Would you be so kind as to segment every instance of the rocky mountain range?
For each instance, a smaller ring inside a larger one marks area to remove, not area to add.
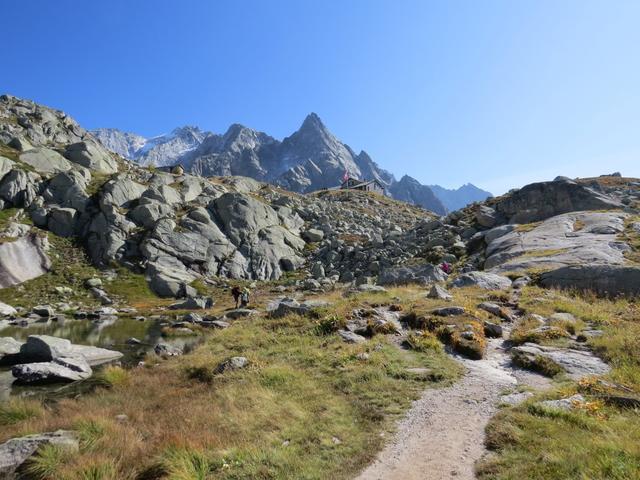
[[[467,183],[456,189],[447,189],[438,185],[429,185],[428,187],[443,204],[448,211],[454,211],[459,209],[474,202],[485,200],[493,195],[489,192],[481,189],[470,183]]]
[[[365,180],[376,179],[386,188],[388,194],[397,199],[418,205],[441,215],[462,207],[472,202],[487,199],[491,194],[469,184],[458,190],[449,190],[436,186],[427,186],[406,175],[399,182],[393,174],[383,169],[364,151],[356,154],[350,147],[339,140],[331,133],[316,114],[310,113],[296,132],[282,141],[239,124],[233,124],[223,135],[202,131],[196,127],[177,128],[169,134],[149,139],[114,129],[99,129],[92,132],[108,149],[142,165],[168,166],[180,163],[190,172],[202,176],[242,175],[274,184],[291,191],[304,193],[337,186],[346,171],[351,177]]]
[[[235,385],[229,398],[244,397],[251,378],[240,374],[243,369],[259,378],[253,391],[267,409],[290,381],[297,399],[306,387],[305,404],[320,391],[349,399],[373,377],[362,414],[349,423],[354,426],[370,417],[370,395],[385,387],[396,416],[398,380],[420,388],[451,369],[452,385],[426,389],[398,430],[411,450],[401,458],[403,466],[417,463],[415,480],[439,461],[446,478],[467,454],[467,445],[479,445],[463,466],[470,473],[483,452],[484,429],[502,404],[516,406],[524,400],[545,409],[561,407],[565,418],[588,398],[603,399],[602,390],[582,390],[598,375],[615,400],[606,411],[632,415],[640,400],[630,387],[611,383],[636,360],[637,312],[632,306],[640,293],[640,180],[615,174],[589,179],[558,178],[529,185],[440,216],[415,205],[370,192],[334,188],[301,194],[237,174],[235,160],[266,178],[280,167],[279,183],[303,188],[317,166],[375,174],[373,161],[336,141],[312,115],[299,131],[282,142],[235,124],[220,138],[208,134],[197,147],[178,139],[168,147],[193,156],[192,172],[228,168],[222,176],[199,175],[144,166],[113,153],[65,113],[8,95],[0,97],[0,326],[9,334],[0,338],[0,400],[19,389],[66,382],[77,388],[94,375],[118,375],[98,404],[90,403],[94,393],[69,390],[64,405],[81,405],[66,411],[43,409],[28,430],[46,433],[24,436],[23,426],[5,425],[0,450],[0,477],[20,479],[40,446],[58,442],[75,445],[69,457],[96,454],[93,448],[83,451],[75,430],[59,430],[61,418],[76,430],[80,414],[93,419],[104,408],[103,424],[163,437],[178,424],[187,426],[172,438],[192,436],[202,420],[211,416],[212,392]],[[413,203],[433,201],[433,190],[406,176],[389,186],[391,193]],[[128,465],[109,478],[124,478],[143,462],[139,477],[157,471],[158,451],[134,448]],[[465,433],[467,440],[427,442],[441,447],[424,456],[425,438],[451,431]],[[373,463],[358,479],[391,478],[385,461]],[[305,377],[336,375],[326,390],[295,379]],[[616,344],[624,356],[599,358],[599,345]],[[252,299],[231,304],[232,287],[246,287]],[[129,444],[118,437],[107,451],[116,459]],[[158,426],[150,429],[148,412],[164,409]],[[424,360],[462,363],[463,369],[426,364]],[[404,366],[379,377],[383,363]],[[139,145],[118,143],[123,152],[145,150]],[[233,406],[221,424],[227,429],[230,416],[246,410]],[[539,373],[561,378],[562,391]],[[339,411],[339,426],[356,402]],[[175,400],[189,394],[187,408],[179,408]],[[117,370],[98,367],[114,361],[123,362]],[[81,330],[85,346],[68,337]],[[197,131],[175,133],[194,140]],[[167,428],[166,417],[183,415]],[[270,370],[277,382],[263,382]],[[294,478],[325,478],[320,475],[299,475]],[[459,450],[449,462],[451,445]],[[194,401],[202,404],[194,418]],[[336,436],[331,449],[343,444]],[[254,478],[253,471],[237,478]],[[587,296],[568,292],[589,291]]]

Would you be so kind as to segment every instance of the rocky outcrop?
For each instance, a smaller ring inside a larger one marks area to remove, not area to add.
[[[499,275],[487,272],[477,271],[472,271],[460,275],[452,282],[452,286],[458,288],[471,286],[475,286],[482,289],[491,290],[502,290],[511,287],[512,282],[509,278]]]
[[[72,344],[69,340],[62,338],[44,335],[30,335],[25,343],[21,345],[19,353],[19,362],[27,364],[52,362],[60,358],[81,358],[90,366],[95,366],[117,360],[123,356],[121,352],[106,349],[92,346],[78,345]]]
[[[523,366],[534,369],[541,367],[541,362],[550,362],[566,373],[568,377],[577,380],[593,375],[600,375],[605,374],[611,369],[608,365],[590,352],[579,350],[558,348],[538,345],[533,343],[525,343],[524,345],[511,348],[511,353],[514,361]]]
[[[275,300],[270,304],[267,309],[271,317],[278,318],[291,314],[303,315],[308,315],[317,309],[328,306],[328,303],[323,301],[308,301],[300,303],[294,299],[286,298]]]
[[[579,212],[554,216],[532,229],[521,230],[517,228],[489,242],[486,249],[485,269],[495,271],[510,271],[536,269],[547,269],[573,265],[622,265],[625,261],[624,253],[631,248],[617,237],[624,229],[624,222],[628,215],[621,212]]]
[[[61,356],[56,358],[49,362],[42,362],[14,365],[11,370],[12,374],[15,378],[17,383],[22,384],[36,384],[64,382],[72,382],[86,379],[90,377],[93,373],[91,368],[83,357],[78,356],[74,357],[65,357]]]
[[[95,142],[91,141],[83,141],[68,145],[65,150],[64,156],[72,162],[76,164],[81,165],[91,170],[103,173],[116,173],[118,170],[118,165],[115,159]]]
[[[468,184],[457,191],[422,185],[407,175],[399,181],[389,172],[381,168],[363,151],[357,154],[347,145],[338,140],[326,127],[315,113],[311,113],[306,118],[299,129],[281,142],[266,134],[235,123],[222,135],[201,131],[194,127],[181,127],[169,134],[149,139],[112,129],[100,129],[92,132],[110,150],[142,165],[170,166],[178,163],[185,166],[193,174],[204,176],[248,176],[260,181],[276,184],[292,191],[304,193],[337,186],[346,171],[353,178],[378,180],[394,198],[415,204],[439,214],[446,214],[446,208],[433,190],[437,188],[455,209],[490,195]]]
[[[633,200],[629,195],[619,201],[604,188],[565,180],[536,184],[438,219],[424,210],[383,197],[355,191],[329,190],[298,196],[247,177],[203,178],[176,171],[172,173],[140,168],[115,157],[63,113],[7,96],[0,98],[0,138],[7,146],[0,161],[0,207],[22,207],[36,226],[61,236],[81,239],[94,266],[103,267],[120,264],[145,275],[154,291],[162,296],[191,297],[196,294],[191,283],[198,279],[213,281],[218,277],[253,280],[276,280],[286,272],[308,266],[310,275],[298,283],[301,289],[320,291],[341,282],[355,288],[374,290],[376,281],[383,284],[444,282],[446,275],[436,266],[446,261],[461,273],[453,285],[475,285],[489,289],[509,287],[510,279],[491,274],[517,266],[526,269],[546,261],[551,269],[579,263],[621,265],[625,246],[615,238],[625,217],[618,213],[570,213],[571,221],[556,216],[537,228],[503,223],[538,219],[565,210],[618,206]],[[371,176],[390,187],[396,179],[378,168],[364,152],[357,154],[334,137],[315,115],[309,115],[298,132],[281,142],[236,124],[223,136],[203,139],[184,166],[193,166],[200,157],[199,173],[235,173],[237,168],[251,176],[306,192],[344,174]],[[0,265],[3,261],[2,250],[23,249],[30,238],[23,225],[11,230],[21,234],[16,242],[7,234],[0,248]],[[0,287],[22,282],[8,266],[0,280]],[[113,301],[98,290],[90,292],[106,305]],[[24,273],[38,266],[36,261],[17,269]],[[14,262],[22,256],[12,251],[5,259]],[[473,272],[485,268],[491,272]]]
[[[439,267],[431,264],[423,264],[425,265],[407,266],[401,266],[384,269],[377,280],[380,285],[401,285],[413,283],[426,285],[447,280],[447,274],[442,271]]]
[[[637,296],[640,292],[640,267],[634,266],[610,265],[575,265],[563,267],[543,273],[540,280],[542,286],[557,288],[594,291],[602,295],[609,296],[625,295],[630,296]]]
[[[30,435],[23,437],[11,439],[0,445],[0,478],[8,480],[23,478],[18,473],[27,460],[31,457],[42,447],[46,445],[53,445],[60,449],[69,453],[77,452],[79,448],[79,442],[76,434],[71,431],[59,430],[54,432]]]
[[[588,187],[569,180],[561,180],[557,181],[533,183],[497,199],[494,205],[495,210],[501,218],[501,223],[522,224],[540,221],[558,215],[570,212],[592,210],[608,210],[624,207],[621,203],[605,194]]]
[[[46,238],[33,233],[25,236],[14,241],[5,242],[0,244],[0,288],[5,288],[37,277],[47,272],[51,265],[51,262],[46,253],[48,246]]]

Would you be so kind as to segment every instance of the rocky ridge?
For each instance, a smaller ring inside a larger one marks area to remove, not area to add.
[[[461,273],[486,270],[455,281],[498,286],[505,277],[491,278],[495,274],[516,271],[523,275],[530,269],[575,267],[585,262],[617,270],[611,275],[635,275],[635,267],[626,265],[627,242],[616,239],[633,213],[638,191],[633,181],[622,179],[614,187],[598,181],[578,182],[565,179],[534,184],[440,218],[422,209],[384,197],[356,191],[326,190],[302,196],[246,177],[205,178],[188,174],[173,174],[141,167],[112,154],[64,113],[7,95],[0,98],[0,137],[2,144],[0,195],[1,206],[23,209],[37,228],[82,241],[93,263],[101,268],[116,263],[145,274],[154,291],[163,296],[194,296],[193,281],[215,282],[218,277],[253,280],[276,280],[286,273],[302,269],[304,288],[325,290],[339,282],[357,285],[423,283],[446,280],[447,274],[433,266],[445,262],[456,266]],[[336,169],[343,169],[342,156],[332,157],[333,147],[350,152],[331,135],[316,116],[310,116],[298,133],[284,141],[293,164],[308,153],[309,144],[333,146],[325,153]],[[39,230],[22,227],[16,238],[0,247],[24,250],[32,247]],[[236,125],[226,140],[231,146],[238,138],[265,146],[274,142]],[[570,275],[546,273],[546,282],[570,286]],[[348,168],[358,168],[357,156],[352,156]],[[621,284],[610,279],[608,285]]]
[[[405,176],[399,181],[389,172],[379,167],[365,151],[355,152],[331,133],[316,114],[312,113],[306,117],[300,128],[290,136],[280,141],[266,134],[235,123],[222,135],[201,131],[195,127],[185,127],[174,130],[171,134],[148,140],[134,134],[130,134],[111,129],[98,129],[93,132],[103,145],[112,151],[143,165],[165,166],[180,163],[190,172],[202,176],[225,176],[242,175],[273,184],[294,192],[304,193],[337,186],[346,171],[353,178],[378,180],[393,198],[415,204],[439,214],[445,214],[448,209],[429,186],[423,185],[413,178]],[[452,190],[439,189],[450,197],[449,205],[463,206],[472,201],[485,199],[490,194],[474,187],[461,196],[456,197]]]

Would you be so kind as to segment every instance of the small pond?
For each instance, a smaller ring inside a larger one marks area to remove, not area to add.
[[[68,318],[32,323],[27,326],[8,325],[4,322],[0,322],[0,337],[12,337],[22,342],[30,335],[49,335],[68,339],[74,344],[95,346],[120,351],[124,356],[118,361],[125,367],[136,366],[146,353],[161,341],[181,346],[192,344],[196,341],[193,337],[163,340],[161,336],[162,321],[150,319],[140,320],[129,317],[111,317],[105,319],[93,320]],[[11,371],[11,367],[0,366],[0,401],[7,400],[10,396],[17,395],[47,394],[53,392],[71,390],[62,383],[36,386],[22,386],[12,385],[14,380]],[[130,345],[126,341],[133,337],[143,342],[137,345]],[[100,366],[93,369],[99,370]]]

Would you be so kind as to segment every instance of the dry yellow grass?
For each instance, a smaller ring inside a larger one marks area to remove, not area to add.
[[[325,478],[329,475],[338,478],[347,478],[369,461],[382,444],[379,433],[392,427],[395,417],[404,411],[423,388],[449,382],[459,371],[456,365],[441,352],[434,350],[422,352],[400,349],[385,335],[378,335],[364,345],[347,345],[334,334],[319,334],[313,319],[291,316],[279,319],[261,317],[238,320],[228,329],[209,334],[204,344],[188,355],[165,361],[149,356],[147,366],[128,372],[118,368],[107,369],[101,376],[111,388],[99,387],[93,394],[48,404],[42,414],[27,417],[3,427],[0,440],[23,434],[65,428],[79,431],[82,438],[81,453],[71,457],[49,450],[35,466],[50,474],[41,477],[61,479],[81,478],[88,471],[98,479],[171,478]],[[345,298],[337,291],[325,295],[336,303],[334,315],[343,316],[354,307],[389,301],[398,291],[379,296],[372,294]],[[213,370],[219,362],[236,355],[247,356],[249,368],[220,375]],[[417,378],[406,371],[415,367],[428,368],[431,373],[426,377]],[[258,290],[254,302],[264,306],[267,294]],[[405,293],[416,298],[425,293],[416,288]],[[214,309],[220,313],[229,303],[223,299]],[[359,355],[366,352],[369,358],[365,360]]]

